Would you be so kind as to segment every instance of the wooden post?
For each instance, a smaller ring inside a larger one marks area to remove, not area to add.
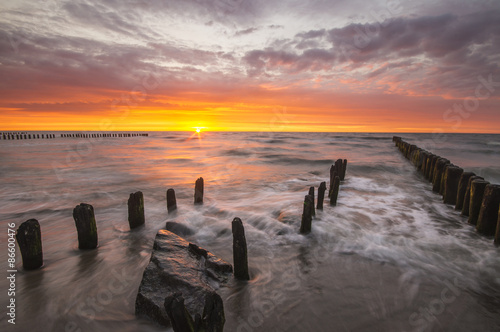
[[[342,173],[340,177],[340,180],[344,181],[345,179],[346,172],[347,166],[347,159],[344,159],[343,162],[342,169]]]
[[[29,270],[37,269],[43,265],[43,256],[41,236],[41,231],[39,222],[35,219],[29,219],[21,224],[17,230],[16,235],[16,239],[19,246],[22,258],[23,264],[24,269]]]
[[[326,189],[326,182],[321,182],[321,183],[318,189],[318,194],[317,209],[323,209],[324,196]]]
[[[463,173],[463,169],[455,166],[451,166],[447,168],[444,178],[444,191],[443,200],[445,204],[449,204],[456,205],[457,201],[458,186],[461,176]]]
[[[494,236],[495,234],[498,217],[498,213],[500,204],[500,185],[490,184],[486,186],[477,223],[476,230],[480,233],[487,236]]]
[[[235,218],[232,222],[233,246],[233,251],[234,273],[235,278],[241,280],[250,280],[248,269],[247,247],[244,229],[242,222],[240,218]]]
[[[302,218],[301,222],[300,233],[305,234],[310,233],[312,225],[312,215],[313,199],[310,195],[306,195],[304,201]]]
[[[463,206],[461,213],[462,216],[469,216],[470,202],[470,198],[472,182],[473,181],[478,179],[483,180],[485,179],[479,176],[472,176],[468,181],[464,197],[464,201]]]
[[[135,193],[131,193],[128,202],[128,218],[130,229],[133,229],[142,225],[145,223],[144,205],[144,201],[143,192],[139,191]]]
[[[73,211],[73,216],[77,229],[78,235],[79,249],[92,249],[96,248],[98,243],[98,239],[96,223],[93,206],[85,203],[80,203],[82,204],[76,206]]]
[[[201,204],[203,203],[204,187],[204,181],[202,177],[201,177],[196,180],[195,185],[194,203],[197,204]]]
[[[335,163],[335,171],[337,175],[340,178],[343,172],[343,160],[341,159],[337,159]]]
[[[449,160],[448,160],[444,158],[441,158],[437,160],[434,171],[433,182],[433,189],[432,187],[433,192],[439,193],[440,191],[441,184],[441,180],[445,165],[450,164]]]
[[[336,169],[334,165],[332,165],[330,169],[330,173],[328,197],[330,198],[331,196],[332,191],[333,187],[334,179],[336,175],[335,171]]]
[[[455,210],[462,211],[464,205],[464,201],[466,193],[467,186],[470,178],[476,175],[472,172],[463,172],[461,176],[459,181],[456,201]]]
[[[443,171],[441,177],[441,181],[439,193],[441,195],[442,195],[444,199],[444,195],[445,187],[446,174],[449,167],[454,167],[455,165],[451,164],[446,164],[443,169]]]
[[[168,189],[166,193],[167,207],[168,213],[170,213],[176,210],[177,208],[176,201],[176,197],[174,189]]]
[[[330,199],[330,205],[332,206],[336,206],[337,202],[338,195],[339,191],[340,179],[338,176],[335,176],[332,192]]]
[[[310,186],[309,193],[308,193],[311,197],[312,195],[312,209],[311,207],[312,216],[315,216],[315,209],[314,204],[315,198],[314,200],[315,196],[315,190],[313,186],[311,188]]]
[[[488,181],[480,180],[474,180],[471,184],[470,204],[469,211],[469,215],[468,224],[476,225],[479,217],[481,206],[483,199],[484,192],[486,187],[489,183]]]
[[[496,231],[495,236],[494,243],[496,246],[500,246],[500,209],[499,207],[497,223],[496,227]]]

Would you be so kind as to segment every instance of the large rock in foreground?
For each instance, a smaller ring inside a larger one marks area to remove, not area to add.
[[[230,264],[218,258],[206,250],[188,242],[170,231],[160,230],[156,236],[149,265],[145,269],[136,300],[135,307],[135,314],[141,316],[146,316],[158,323],[169,327],[171,323],[164,306],[166,298],[181,293],[184,300],[184,305],[193,317],[197,315],[203,316],[204,309],[207,296],[213,297],[216,289],[230,278],[233,270]]]

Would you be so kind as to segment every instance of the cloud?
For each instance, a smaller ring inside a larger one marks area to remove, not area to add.
[[[261,30],[257,27],[252,27],[242,30],[236,31],[234,35],[237,36],[239,36],[251,34],[259,30]]]
[[[403,17],[394,18],[381,22],[362,24],[351,24],[342,28],[311,30],[297,34],[292,42],[284,49],[269,48],[247,52],[243,59],[247,65],[249,74],[255,76],[263,73],[281,75],[285,73],[292,74],[349,70],[360,78],[374,79],[382,74],[398,78],[406,68],[408,74],[406,81],[414,81],[414,87],[421,86],[424,79],[428,82],[421,94],[432,93],[441,89],[440,93],[458,95],[465,93],[474,86],[469,80],[476,80],[479,74],[498,73],[500,46],[500,11],[490,11],[458,16],[449,14],[411,18]],[[467,84],[459,85],[455,81],[466,79]],[[401,89],[397,89],[398,93],[406,93]],[[454,70],[449,69],[456,66]]]

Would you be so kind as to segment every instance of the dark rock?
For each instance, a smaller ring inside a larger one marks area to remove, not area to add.
[[[29,270],[37,269],[43,265],[43,256],[41,236],[41,231],[39,222],[35,219],[31,219],[22,223],[17,230],[16,235],[16,239],[20,249],[23,262],[24,269]]]
[[[500,185],[490,184],[486,186],[484,193],[480,211],[476,228],[477,231],[482,234],[488,236],[494,236],[496,228],[500,203]]]
[[[182,237],[185,236],[190,236],[194,234],[195,232],[193,229],[188,226],[187,225],[172,221],[168,221],[166,224],[166,228],[167,230],[176,234]]]
[[[185,306],[192,315],[202,315],[207,295],[212,293],[230,278],[232,269],[230,264],[218,258],[211,253],[190,243],[171,232],[166,230],[160,230],[156,236],[150,261],[144,272],[135,303],[135,311],[137,315],[147,317],[164,326],[170,326],[170,320],[165,309],[164,304],[166,298],[180,292],[185,300]]]
[[[96,248],[98,243],[98,239],[96,223],[93,206],[85,203],[81,203],[81,204],[75,207],[73,211],[73,216],[77,229],[78,235],[79,249],[92,249]]]
[[[242,222],[240,218],[235,218],[232,222],[233,246],[233,252],[234,274],[235,278],[241,280],[250,280],[248,269],[247,247],[244,229]]]
[[[131,193],[128,202],[128,218],[130,229],[133,229],[142,225],[145,223],[144,206],[144,201],[143,192],[139,191],[135,193]]]
[[[194,332],[194,322],[184,303],[184,298],[182,297],[182,293],[178,292],[177,293],[170,295],[165,299],[164,303],[164,307],[170,320],[174,332]]]
[[[172,324],[174,332],[222,332],[225,322],[225,317],[224,313],[223,302],[219,295],[214,292],[206,294],[203,312],[203,316],[197,313],[194,320],[185,306],[182,293],[178,292],[165,298],[164,306]]]

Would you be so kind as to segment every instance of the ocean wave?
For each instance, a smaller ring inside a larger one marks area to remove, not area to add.
[[[281,155],[265,155],[261,158],[269,159],[275,162],[277,162],[283,164],[297,165],[298,164],[305,164],[309,165],[314,164],[321,164],[328,165],[333,163],[333,160],[329,159],[309,159],[294,157],[289,157]]]
[[[242,156],[244,157],[253,155],[254,153],[250,151],[242,149],[228,149],[230,150],[225,150],[221,152],[221,155],[234,156]]]

